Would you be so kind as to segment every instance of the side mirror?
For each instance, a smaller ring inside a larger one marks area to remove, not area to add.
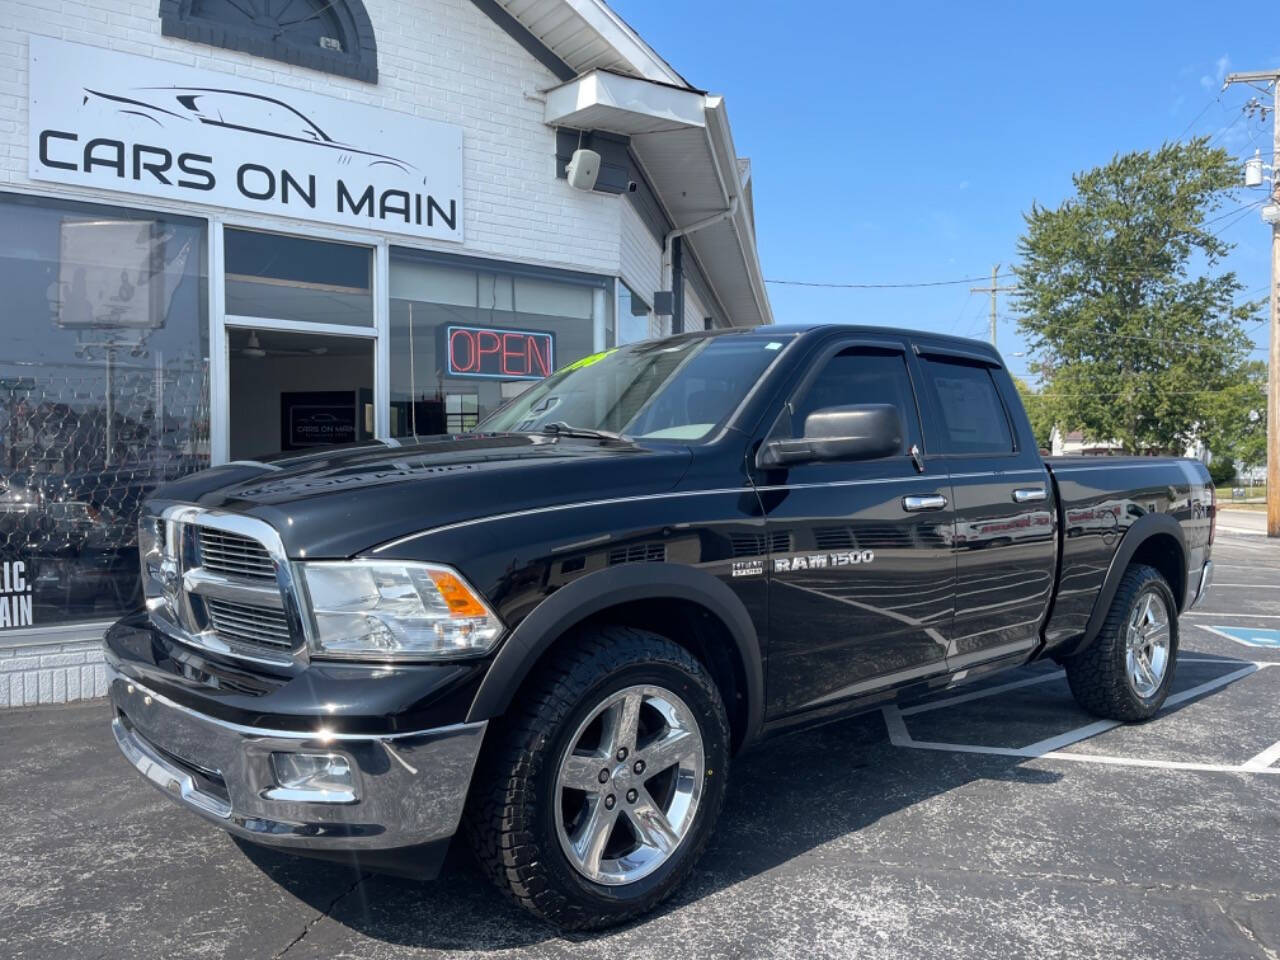
[[[891,404],[862,404],[857,405],[823,408],[812,413],[806,418],[803,438],[771,440],[762,446],[757,463],[762,467],[778,467],[811,462],[878,459],[902,453],[904,431],[902,419],[897,407]]]

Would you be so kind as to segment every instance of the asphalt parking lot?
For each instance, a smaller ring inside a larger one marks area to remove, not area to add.
[[[1185,620],[1172,706],[1139,728],[1098,723],[1077,708],[1053,664],[1024,669],[922,704],[857,718],[770,744],[738,760],[718,834],[692,881],[653,917],[616,931],[565,939],[507,904],[457,855],[444,878],[430,885],[355,873],[348,868],[241,848],[142,783],[115,753],[102,704],[0,712],[0,957],[398,958],[403,957],[949,957],[1280,957],[1280,649],[1253,628],[1280,630],[1280,546],[1254,536],[1221,533],[1215,550],[1217,585],[1210,601]]]

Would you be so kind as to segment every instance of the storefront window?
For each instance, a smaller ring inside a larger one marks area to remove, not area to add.
[[[240,229],[224,229],[225,309],[227,315],[360,326],[373,326],[372,273],[372,250],[368,247]]]
[[[397,437],[465,432],[498,407],[565,364],[593,353],[597,310],[602,331],[610,325],[611,296],[605,296],[608,280],[566,279],[504,271],[500,266],[477,268],[445,264],[410,251],[393,249],[390,266],[390,356],[391,434]]]
[[[0,317],[5,347],[0,353],[0,631],[113,617],[139,605],[136,521],[140,501],[158,484],[209,465],[209,444],[205,224],[196,219],[95,205],[0,194],[0,283],[5,305]]]

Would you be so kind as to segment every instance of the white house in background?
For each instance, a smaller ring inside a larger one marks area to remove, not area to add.
[[[1060,427],[1055,426],[1051,431],[1050,444],[1051,453],[1055,456],[1088,455],[1104,456],[1111,455],[1121,455],[1123,451],[1120,444],[1114,441],[1098,441],[1087,439],[1083,431],[1075,430],[1064,433]]]
[[[1056,426],[1051,430],[1050,445],[1051,453],[1055,456],[1114,456],[1123,455],[1122,445],[1118,441],[1110,440],[1101,441],[1088,438],[1079,430],[1064,432]],[[1203,442],[1195,441],[1183,451],[1182,456],[1203,461],[1207,464],[1211,456]]]

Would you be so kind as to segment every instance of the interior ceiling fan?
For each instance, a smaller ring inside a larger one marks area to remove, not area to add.
[[[329,351],[327,347],[319,346],[301,349],[293,348],[281,348],[273,347],[268,350],[261,345],[256,331],[251,330],[244,346],[238,351],[242,356],[254,359],[264,358],[269,355],[280,356],[318,356],[323,355]]]

